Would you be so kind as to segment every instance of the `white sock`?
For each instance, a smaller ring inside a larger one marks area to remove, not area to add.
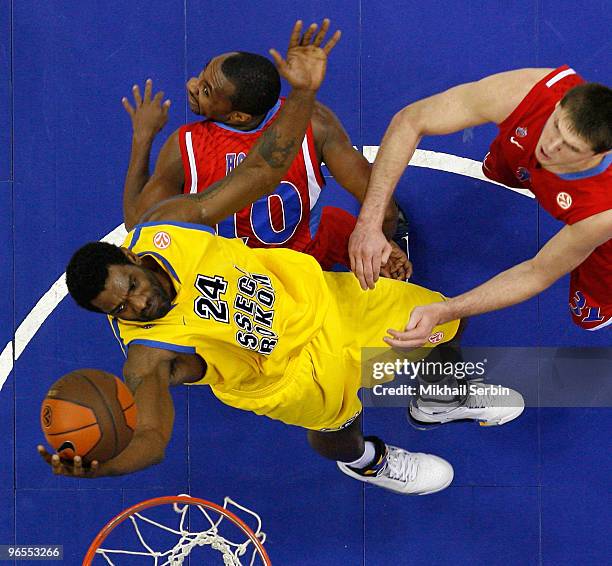
[[[347,465],[352,468],[359,469],[365,468],[373,462],[375,457],[375,446],[373,442],[369,441],[365,441],[365,447],[364,452],[362,456],[356,460],[351,462],[343,462]]]

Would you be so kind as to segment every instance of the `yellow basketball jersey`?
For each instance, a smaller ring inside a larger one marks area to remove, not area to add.
[[[138,255],[154,258],[170,277],[177,293],[171,311],[162,318],[149,322],[125,321],[109,317],[115,334],[122,344],[125,353],[130,344],[139,344],[185,353],[197,353],[206,361],[208,368],[203,383],[211,385],[216,391],[243,390],[258,390],[279,380],[283,375],[290,358],[294,356],[319,332],[329,307],[330,294],[320,267],[312,257],[285,249],[250,249],[239,239],[228,239],[216,236],[213,230],[205,226],[180,223],[152,223],[140,224],[128,235],[123,245]]]

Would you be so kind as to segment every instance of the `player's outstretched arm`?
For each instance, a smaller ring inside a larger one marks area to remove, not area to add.
[[[174,352],[138,345],[130,346],[127,360],[124,366],[124,377],[134,396],[137,413],[137,424],[131,441],[121,453],[111,460],[101,463],[94,461],[86,467],[78,456],[72,461],[60,459],[58,454],[49,454],[42,445],[38,447],[38,451],[46,462],[51,465],[54,474],[72,477],[92,478],[128,474],[161,462],[164,458],[165,448],[171,437],[174,419],[174,408],[169,389],[172,363],[177,356]]]
[[[348,135],[341,122],[332,110],[320,102],[316,102],[311,122],[313,127],[315,145],[320,158],[325,164],[334,178],[341,186],[355,197],[360,203],[364,202],[372,167],[363,154],[354,148]],[[391,238],[395,232],[399,210],[394,200],[390,199],[385,212],[382,228],[386,237]]]
[[[284,60],[275,49],[270,50],[281,76],[287,80],[292,88],[275,121],[261,136],[244,161],[227,176],[202,193],[177,197],[161,203],[145,214],[141,220],[172,220],[213,225],[274,190],[282,179],[298,152],[313,110],[316,94],[323,80],[326,71],[327,57],[340,38],[340,32],[336,31],[323,47],[330,20],[324,20],[320,29],[313,23],[302,36],[302,21],[296,22],[291,35],[288,52]]]
[[[364,289],[373,287],[389,249],[381,230],[386,208],[398,182],[413,155],[422,136],[447,134],[488,122],[501,122],[508,116],[537,81],[547,74],[550,69],[523,69],[493,75],[476,82],[463,84],[406,106],[394,116],[384,136],[372,171],[365,198],[356,227],[349,242],[349,253],[352,269]]]
[[[100,465],[103,475],[122,475],[140,470],[161,462],[165,454],[165,449],[171,437],[174,421],[174,407],[169,388],[171,383],[172,365],[178,356],[174,352],[138,345],[129,346],[127,361],[124,366],[124,377],[134,396],[137,415],[137,424],[132,439],[126,448],[116,457]]]
[[[404,331],[389,330],[391,337],[384,340],[393,347],[411,347],[423,345],[429,337],[434,326],[450,321],[496,310],[520,303],[531,298],[546,289],[558,279],[578,266],[600,245],[612,238],[612,211],[606,211],[565,227],[546,243],[536,256],[501,273],[473,290],[446,301],[417,307],[412,311],[408,325]]]
[[[161,91],[152,96],[153,87],[152,80],[147,79],[143,97],[137,84],[132,88],[134,102],[133,106],[125,96],[122,103],[131,120],[133,129],[131,155],[124,186],[123,204],[124,220],[127,229],[130,230],[137,222],[144,212],[156,203],[181,193],[184,180],[183,166],[179,147],[177,131],[166,141],[159,155],[154,173],[150,177],[149,170],[150,154],[153,142],[156,136],[167,123],[170,100],[166,100],[162,103],[164,93]]]

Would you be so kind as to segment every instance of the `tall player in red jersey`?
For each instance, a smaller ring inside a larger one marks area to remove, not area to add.
[[[280,80],[277,70],[267,58],[251,53],[233,52],[214,57],[197,77],[191,78],[186,84],[190,110],[207,119],[182,126],[169,137],[161,150],[153,175],[149,177],[149,156],[153,139],[166,122],[169,100],[162,104],[163,92],[152,98],[152,83],[147,81],[143,99],[136,85],[134,89],[135,108],[124,98],[123,103],[132,119],[134,133],[131,158],[124,191],[124,216],[127,229],[131,228],[147,209],[163,200],[183,193],[205,192],[211,185],[228,174],[242,161],[259,138],[273,123],[283,102],[280,98]],[[338,119],[330,109],[317,101],[313,117],[295,161],[275,191],[270,194],[253,194],[249,205],[217,223],[217,233],[227,237],[241,237],[249,247],[286,247],[313,255],[326,270],[337,264],[348,266],[348,241],[357,218],[340,208],[320,205],[319,196],[325,183],[321,171],[323,161],[337,182],[361,202],[365,195],[371,167],[365,158],[351,146],[350,140]],[[387,274],[399,279],[410,276],[411,266],[405,254],[395,245]],[[393,234],[398,212],[395,202],[390,202],[386,212],[385,232],[389,237]],[[312,25],[304,36],[314,33]],[[211,198],[223,198],[220,194],[211,194]]]
[[[529,299],[547,288],[560,277],[571,272],[569,306],[573,322],[589,331],[612,326],[612,90],[602,85],[586,83],[570,68],[564,66],[557,69],[525,69],[496,74],[473,83],[467,83],[409,105],[396,114],[386,132],[374,166],[365,201],[349,245],[352,268],[364,288],[373,286],[380,268],[380,256],[388,246],[380,231],[382,212],[422,136],[446,134],[488,122],[499,124],[499,133],[483,163],[483,171],[490,178],[511,186],[531,189],[544,209],[566,224],[534,257],[500,274],[476,288],[445,302],[414,308],[407,329],[391,332],[386,342],[395,346],[414,346],[422,344],[432,326],[457,317],[462,318],[503,308]]]

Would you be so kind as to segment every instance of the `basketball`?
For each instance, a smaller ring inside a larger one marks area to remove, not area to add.
[[[53,384],[42,403],[41,412],[41,426],[47,441],[59,454],[61,458],[72,459],[77,455],[82,457],[85,464],[94,461],[105,462],[118,455],[130,442],[136,423],[136,408],[133,396],[128,388],[120,379],[109,373],[94,369],[79,369],[65,375]]]

